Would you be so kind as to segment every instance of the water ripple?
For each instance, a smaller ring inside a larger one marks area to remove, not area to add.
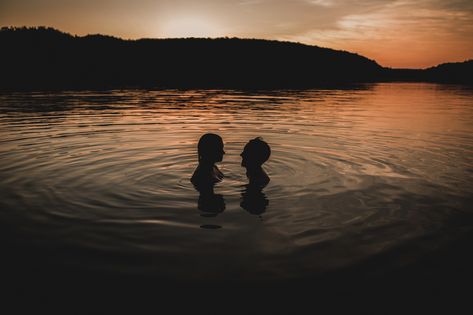
[[[239,269],[235,256],[258,252],[261,267],[250,267],[262,277],[294,276],[303,272],[316,272],[350,264],[428,234],[438,236],[453,215],[468,212],[472,194],[471,182],[473,178],[472,95],[464,91],[431,89],[429,85],[380,85],[351,90],[264,91],[256,92],[211,90],[181,91],[124,91],[0,94],[0,159],[1,219],[6,223],[21,222],[22,230],[37,239],[53,237],[56,242],[70,242],[83,247],[146,253],[160,257],[164,255],[200,256],[204,253],[219,260],[230,269]],[[220,202],[222,211],[218,213],[203,213],[198,210],[199,194],[188,180],[197,164],[196,143],[204,132],[217,132],[224,138],[226,155],[220,166],[226,178],[215,187],[215,202]],[[272,146],[272,155],[265,168],[271,178],[270,184],[247,200],[246,179],[239,155],[247,140],[261,135]],[[245,210],[243,204],[259,201],[257,214]],[[171,265],[158,272],[176,272],[182,265]]]

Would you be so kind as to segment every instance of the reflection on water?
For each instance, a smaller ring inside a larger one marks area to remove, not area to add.
[[[240,206],[245,210],[252,214],[256,215],[260,215],[264,213],[269,203],[267,198],[263,191],[263,187],[247,184],[241,194],[242,200]]]
[[[257,278],[262,279],[302,277],[350,265],[381,253],[409,248],[409,257],[413,260],[454,238],[457,232],[471,227],[471,213],[473,165],[473,92],[466,88],[425,84],[376,84],[349,90],[320,90],[251,92],[219,90],[163,91],[128,90],[96,92],[16,93],[0,95],[0,223],[15,234],[14,243],[42,249],[56,264],[76,266],[182,278]],[[189,180],[197,164],[196,145],[199,137],[206,132],[218,133],[224,139],[226,154],[219,167],[226,176],[212,191],[196,191]],[[265,188],[249,187],[240,155],[246,141],[261,135],[272,147],[271,157],[264,167],[272,180]],[[123,259],[107,259],[106,253],[119,253]],[[136,263],[130,263],[130,257],[148,257]],[[69,248],[64,255],[56,248]],[[211,268],[209,260],[216,262]]]
[[[205,187],[201,187],[195,186],[199,193],[198,204],[198,209],[203,212],[202,216],[206,216],[208,217],[217,215],[225,210],[225,202],[223,196],[220,194],[215,194],[213,186]]]

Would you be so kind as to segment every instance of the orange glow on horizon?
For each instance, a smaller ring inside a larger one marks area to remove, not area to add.
[[[377,0],[356,2],[345,0],[298,0],[283,2],[272,2],[264,0],[202,0],[197,3],[189,0],[138,0],[132,3],[122,0],[99,0],[95,1],[79,0],[74,2],[55,0],[3,0],[0,4],[0,26],[49,26],[75,35],[98,34],[111,35],[127,39],[181,37],[231,37],[285,40],[354,52],[376,61],[383,66],[399,68],[424,68],[447,62],[456,62],[473,59],[473,3],[469,0],[443,1],[427,0],[420,2],[412,0],[395,1]]]

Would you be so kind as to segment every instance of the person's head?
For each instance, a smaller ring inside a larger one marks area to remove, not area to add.
[[[224,146],[222,138],[218,135],[212,133],[208,133],[203,135],[200,139],[198,143],[198,154],[199,162],[204,162],[213,163],[222,161],[223,157],[225,153],[223,149]]]
[[[262,138],[258,137],[249,141],[245,146],[243,152],[239,155],[241,155],[242,159],[241,165],[248,168],[260,167],[264,163],[270,158],[271,151],[269,146]]]

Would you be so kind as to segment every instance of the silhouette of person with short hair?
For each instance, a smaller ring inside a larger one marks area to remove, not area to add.
[[[245,146],[243,151],[240,155],[242,159],[241,165],[246,168],[246,174],[249,180],[249,184],[259,186],[265,187],[269,183],[270,179],[269,177],[263,169],[262,166],[269,158],[271,153],[271,150],[269,146],[260,136],[249,141]]]
[[[256,215],[260,215],[265,212],[269,202],[265,195],[262,191],[265,186],[269,183],[270,179],[262,167],[263,164],[270,158],[271,151],[269,146],[262,138],[258,137],[251,140],[246,144],[242,153],[240,154],[242,158],[241,165],[246,168],[246,174],[250,182],[247,184],[242,192],[242,200],[240,204],[241,207],[250,213]]]
[[[205,216],[215,216],[219,213],[223,212],[225,208],[225,202],[222,195],[214,193],[214,187],[215,183],[220,182],[223,178],[223,174],[214,163],[222,161],[223,157],[225,153],[223,149],[223,141],[221,137],[212,133],[207,133],[202,136],[199,141],[197,146],[198,152],[198,161],[199,163],[192,176],[191,181],[198,192],[199,190],[199,197],[197,204],[199,210],[205,212]]]
[[[207,133],[201,137],[198,143],[198,161],[199,163],[192,176],[191,181],[195,186],[207,185],[211,185],[221,181],[223,178],[223,174],[214,163],[222,161],[224,153],[224,146],[222,138],[218,135],[211,133]]]

